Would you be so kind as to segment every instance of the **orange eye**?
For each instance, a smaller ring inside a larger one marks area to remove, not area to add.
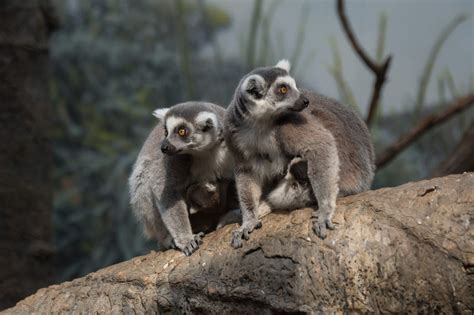
[[[186,128],[179,128],[178,131],[178,135],[181,137],[185,137],[187,134],[188,133]]]
[[[284,94],[286,94],[288,92],[288,88],[286,86],[283,86],[279,87],[279,93]]]

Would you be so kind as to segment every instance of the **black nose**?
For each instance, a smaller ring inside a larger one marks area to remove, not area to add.
[[[169,145],[167,143],[163,142],[161,146],[161,149],[162,153],[166,153],[168,151],[169,147]]]
[[[161,151],[166,154],[171,155],[175,154],[177,150],[175,149],[177,148],[166,139],[165,138],[162,142],[161,147]]]
[[[303,97],[303,101],[305,106],[308,106],[309,104],[309,100],[305,97]]]
[[[288,108],[292,111],[296,111],[299,112],[305,109],[309,104],[309,100],[305,96],[301,94],[297,101],[294,104],[291,108]]]

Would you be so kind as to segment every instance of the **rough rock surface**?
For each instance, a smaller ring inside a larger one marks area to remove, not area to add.
[[[235,250],[230,246],[230,234],[236,225],[231,225],[205,236],[203,246],[189,258],[176,251],[149,254],[98,271],[80,279],[42,289],[5,312],[9,314],[24,313],[58,313],[65,312],[93,314],[150,313],[189,313],[193,314],[234,313],[252,314],[293,313],[406,313],[439,313],[472,314],[474,307],[474,172],[407,184],[394,188],[382,189],[344,198],[338,200],[335,221],[339,226],[323,241],[316,237],[311,229],[309,208],[288,213],[273,213],[263,219],[263,228],[255,231],[241,249]]]

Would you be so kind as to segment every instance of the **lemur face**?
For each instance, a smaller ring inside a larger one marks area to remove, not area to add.
[[[179,104],[177,109],[173,107],[169,109],[158,110],[153,113],[157,117],[162,116],[164,131],[164,137],[161,143],[161,151],[165,154],[169,155],[182,154],[198,154],[213,147],[222,140],[221,130],[216,114],[210,111],[196,111],[196,107],[192,108],[192,112],[183,111],[183,104]],[[165,111],[164,114],[159,111]]]
[[[276,117],[280,114],[289,111],[300,111],[307,107],[309,103],[308,99],[300,92],[296,85],[294,78],[289,75],[290,65],[287,60],[281,60],[275,67],[257,68],[245,77],[239,86],[240,92],[245,101],[243,105],[253,118],[264,119]]]

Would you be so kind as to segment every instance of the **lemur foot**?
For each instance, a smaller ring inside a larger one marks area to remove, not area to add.
[[[330,218],[326,218],[322,217],[319,216],[317,212],[312,216],[313,220],[313,230],[316,235],[320,238],[324,240],[327,236],[328,232],[328,230],[334,230],[336,227]]]
[[[243,240],[248,240],[249,238],[249,234],[253,232],[254,229],[258,229],[262,227],[262,225],[261,221],[257,219],[253,219],[242,224],[240,228],[234,231],[233,230],[231,244],[233,248],[238,248],[242,247],[243,243]]]
[[[186,256],[190,256],[193,253],[198,249],[200,244],[202,244],[202,238],[205,234],[202,232],[192,235],[191,239],[188,240],[184,242],[184,246],[177,246],[173,240],[173,244],[183,252]]]

